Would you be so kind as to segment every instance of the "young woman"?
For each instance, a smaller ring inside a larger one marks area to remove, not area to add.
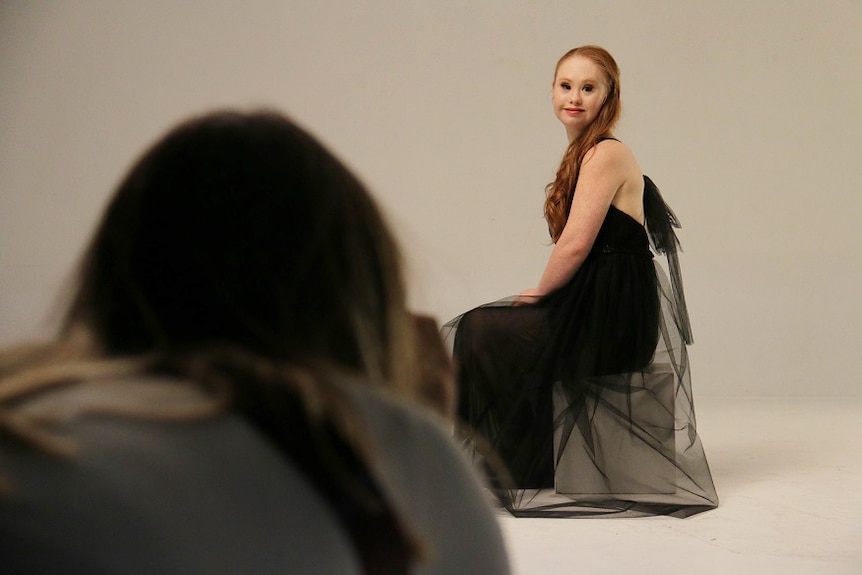
[[[514,298],[479,307],[448,323],[460,384],[459,414],[469,441],[477,455],[485,458],[502,503],[515,515],[688,515],[717,506],[717,498],[695,424],[686,348],[692,341],[677,260],[676,219],[651,181],[643,175],[630,149],[611,132],[620,115],[620,80],[618,66],[606,49],[585,45],[567,52],[557,63],[553,84],[553,109],[568,135],[569,144],[554,180],[546,189],[545,214],[554,248],[538,284]],[[656,252],[667,254],[672,282],[653,260],[650,241]]]
[[[135,164],[117,190],[85,255],[61,333],[53,343],[18,347],[0,354],[0,551],[4,573],[336,573],[399,574],[509,573],[501,535],[469,464],[456,452],[443,420],[418,404],[425,396],[444,412],[450,400],[435,384],[445,377],[416,360],[415,338],[428,338],[428,326],[407,313],[395,243],[364,186],[309,134],[278,114],[225,112],[196,117],[168,133]]]

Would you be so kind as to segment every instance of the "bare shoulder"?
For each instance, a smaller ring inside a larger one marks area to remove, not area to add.
[[[626,172],[630,171],[633,168],[637,168],[637,163],[634,155],[631,149],[625,143],[612,139],[606,139],[598,143],[588,151],[584,158],[583,166],[585,167],[591,163],[604,168],[614,168]]]
[[[616,190],[620,188],[635,188],[642,179],[640,168],[630,148],[623,143],[616,140],[605,140],[600,142],[588,151],[581,166],[580,177],[605,181]]]

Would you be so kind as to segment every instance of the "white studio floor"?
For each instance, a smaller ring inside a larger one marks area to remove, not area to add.
[[[509,549],[515,575],[612,574],[666,575],[757,574],[862,575],[862,397],[736,398],[696,397],[697,423],[720,498],[720,508],[686,519],[659,517],[632,519],[515,519],[501,510],[498,514]]]

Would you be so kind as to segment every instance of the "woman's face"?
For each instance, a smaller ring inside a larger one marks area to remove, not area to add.
[[[553,91],[553,106],[556,115],[565,127],[570,142],[582,133],[597,117],[608,94],[608,88],[604,73],[593,61],[583,56],[575,55],[563,61],[559,66],[554,80]]]

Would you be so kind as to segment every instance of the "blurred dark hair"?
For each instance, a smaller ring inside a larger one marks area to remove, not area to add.
[[[64,323],[64,334],[84,326],[104,356],[117,356],[149,352],[190,353],[215,345],[234,346],[271,359],[303,363],[326,362],[362,372],[374,380],[391,379],[399,353],[390,353],[403,343],[404,294],[395,244],[366,189],[339,160],[302,129],[283,116],[267,111],[248,113],[224,111],[193,118],[170,131],[141,157],[119,186],[86,253],[80,271],[80,282]]]

